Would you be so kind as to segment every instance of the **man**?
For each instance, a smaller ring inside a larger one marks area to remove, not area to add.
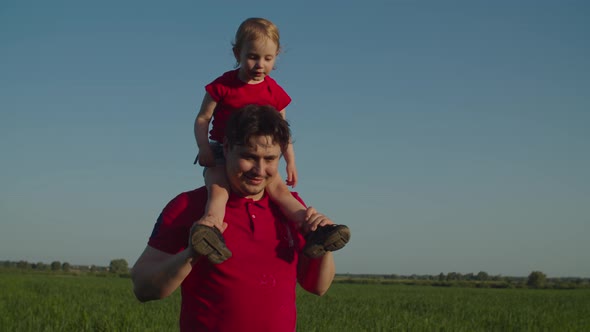
[[[182,301],[180,319],[180,331],[294,331],[296,327],[295,289],[297,281],[306,291],[322,296],[329,288],[335,275],[335,265],[330,249],[317,259],[299,255],[306,242],[296,227],[286,219],[265,193],[265,188],[277,172],[282,149],[290,140],[290,131],[287,123],[276,110],[267,106],[249,106],[234,114],[227,125],[224,149],[226,175],[232,191],[227,205],[225,222],[219,229],[232,256],[220,264],[213,264],[205,257],[198,254],[190,243],[194,232],[193,221],[203,213],[207,198],[205,187],[178,195],[165,207],[156,224],[147,246],[132,269],[135,296],[141,301],[162,299],[181,286]],[[303,227],[305,231],[334,227],[330,219],[310,207],[307,210],[308,222]],[[345,229],[340,240],[346,242],[350,234]]]

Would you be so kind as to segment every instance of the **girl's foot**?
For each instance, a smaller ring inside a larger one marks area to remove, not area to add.
[[[232,254],[225,244],[225,241],[221,233],[218,228],[200,224],[194,224],[191,229],[191,244],[196,253],[202,256],[206,256],[211,263],[216,264],[220,264],[232,256]]]
[[[332,225],[320,226],[314,231],[309,233],[306,237],[306,244],[303,249],[303,253],[310,258],[319,258],[329,251],[335,251],[344,247],[350,239],[351,234],[349,229],[346,225],[342,225],[330,224]]]

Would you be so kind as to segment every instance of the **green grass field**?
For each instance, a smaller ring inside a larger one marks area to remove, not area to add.
[[[342,284],[336,283],[324,297],[317,297],[298,290],[298,331],[521,331],[590,331],[590,289],[563,290],[446,288],[417,286],[367,284]],[[70,276],[47,273],[0,273],[0,331],[177,331],[180,298],[178,292],[163,301],[140,303],[133,297],[131,280],[126,278],[87,276]]]

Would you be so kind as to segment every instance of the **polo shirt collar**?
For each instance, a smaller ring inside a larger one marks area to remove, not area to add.
[[[259,206],[263,208],[268,206],[269,204],[269,197],[267,193],[266,194],[266,190],[260,200],[254,200],[250,198],[246,198],[238,195],[232,192],[229,197],[227,204],[227,206],[234,208],[236,208],[244,205],[248,203],[252,203]]]

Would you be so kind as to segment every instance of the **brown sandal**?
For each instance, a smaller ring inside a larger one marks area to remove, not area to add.
[[[195,224],[191,229],[191,244],[196,253],[202,256],[206,256],[211,263],[215,264],[219,264],[230,258],[232,256],[232,252],[227,247],[224,239],[218,228],[200,224]]]
[[[306,243],[302,253],[311,258],[317,258],[323,256],[326,252],[339,250],[347,244],[351,237],[350,229],[345,225],[341,225],[331,224],[333,225],[320,226],[314,231],[309,233],[306,237]]]

